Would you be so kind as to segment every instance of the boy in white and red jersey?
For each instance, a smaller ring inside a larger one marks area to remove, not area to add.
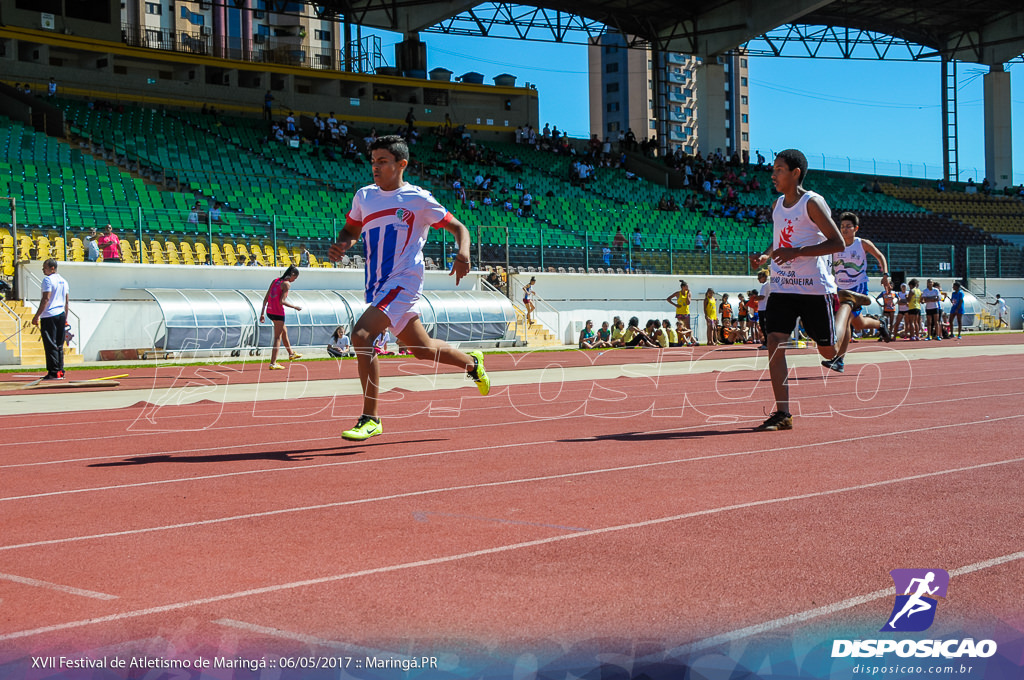
[[[831,361],[837,357],[836,344],[841,344],[848,329],[851,309],[871,303],[868,296],[844,290],[838,297],[829,256],[844,250],[845,244],[839,229],[831,218],[831,211],[821,196],[802,187],[807,171],[807,161],[803,153],[792,148],[778,153],[773,166],[772,180],[776,190],[783,194],[776,202],[773,209],[774,233],[772,245],[763,253],[752,257],[752,262],[759,267],[770,260],[770,293],[767,299],[767,339],[770,375],[777,408],[757,430],[792,430],[792,417],[789,410],[788,369],[784,347],[800,318],[806,334],[815,342],[822,357]]]
[[[859,216],[851,212],[845,212],[840,215],[840,231],[844,240],[844,250],[832,256],[831,261],[837,287],[840,292],[845,290],[868,295],[867,255],[869,254],[877,260],[882,272],[882,287],[889,286],[886,257],[871,241],[856,236],[859,226]],[[884,342],[892,341],[890,331],[883,321],[864,317],[859,308],[855,308],[850,319],[852,327],[857,331],[877,329]],[[844,336],[835,359],[822,361],[822,365],[840,373],[844,372],[844,359],[850,340],[849,331]]]
[[[417,359],[431,360],[465,369],[483,396],[489,393],[490,381],[484,369],[482,352],[465,353],[427,335],[414,308],[422,293],[425,267],[422,251],[431,227],[447,230],[459,245],[450,275],[456,275],[456,286],[470,270],[470,236],[466,227],[434,199],[430,192],[404,181],[403,174],[409,159],[409,150],[403,137],[391,135],[377,138],[369,146],[374,183],[358,190],[338,242],[329,248],[329,258],[336,263],[362,235],[364,246],[366,301],[369,305],[355,325],[351,337],[358,361],[359,375],[364,395],[363,412],[356,425],[342,434],[346,440],[364,440],[383,432],[378,412],[379,364],[373,350],[374,339],[389,328]]]

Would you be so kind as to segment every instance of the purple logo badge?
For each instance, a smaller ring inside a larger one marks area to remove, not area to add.
[[[894,606],[886,624],[880,631],[920,632],[926,630],[933,624],[938,601],[936,597],[945,598],[950,578],[947,571],[940,569],[895,569],[890,572],[896,591],[896,596]]]

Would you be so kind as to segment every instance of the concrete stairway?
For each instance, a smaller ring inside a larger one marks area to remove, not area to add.
[[[557,337],[541,324],[535,322],[527,328],[525,322],[525,314],[516,307],[517,322],[517,338],[529,347],[560,347],[564,345]]]
[[[0,340],[3,340],[3,352],[13,365],[36,366],[45,366],[45,354],[39,328],[30,324],[35,312],[21,301],[11,301],[6,304],[18,318],[14,320],[5,310],[0,313]],[[65,346],[65,365],[81,364],[85,358],[75,349]],[[21,353],[18,355],[18,343],[17,330],[21,326]]]

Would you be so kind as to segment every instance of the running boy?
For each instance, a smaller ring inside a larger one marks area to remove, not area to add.
[[[802,187],[808,165],[803,153],[793,148],[778,153],[773,165],[772,180],[776,190],[782,194],[773,207],[774,232],[772,244],[763,254],[752,256],[752,262],[758,267],[770,260],[771,291],[767,301],[767,318],[769,369],[777,409],[756,429],[772,431],[793,429],[792,418],[789,410],[788,367],[785,354],[785,344],[796,326],[798,316],[806,332],[817,345],[819,353],[827,360],[837,357],[836,345],[841,346],[848,329],[850,314],[854,306],[870,304],[870,297],[844,290],[838,296],[829,256],[844,249],[843,236],[831,217],[831,211],[821,196]]]
[[[341,435],[347,440],[364,440],[384,432],[378,413],[379,363],[373,352],[373,340],[390,327],[400,342],[409,348],[417,359],[435,361],[465,369],[483,396],[489,393],[490,381],[484,369],[483,356],[479,351],[465,353],[428,336],[414,308],[422,292],[425,268],[422,250],[431,228],[444,229],[454,237],[459,246],[450,274],[456,276],[456,286],[470,270],[470,235],[465,226],[435,200],[429,192],[404,181],[403,174],[409,162],[409,152],[405,139],[395,134],[378,138],[369,145],[374,183],[358,190],[339,240],[329,248],[329,258],[337,263],[362,235],[365,261],[366,300],[369,305],[355,325],[352,336],[364,398],[363,412],[356,425]]]
[[[833,272],[838,290],[852,291],[866,296],[868,292],[867,255],[869,254],[877,260],[882,272],[882,284],[885,288],[889,283],[886,258],[872,242],[856,236],[859,226],[859,216],[851,212],[843,212],[840,217],[840,231],[844,240],[845,248],[842,252],[834,254],[831,259]],[[886,324],[875,319],[862,316],[860,307],[853,308],[851,323],[854,329],[860,331],[876,328],[883,340],[887,342],[891,341],[891,336]],[[844,358],[848,348],[851,333],[847,332],[844,336],[835,359],[823,361],[821,364],[841,374],[844,370]]]

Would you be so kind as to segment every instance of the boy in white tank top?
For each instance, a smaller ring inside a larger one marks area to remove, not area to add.
[[[850,314],[854,307],[870,304],[868,296],[844,290],[838,298],[831,266],[831,254],[843,251],[845,244],[839,229],[831,218],[831,211],[821,196],[802,187],[808,168],[806,157],[799,150],[789,149],[779,153],[774,162],[772,180],[776,190],[783,194],[776,202],[773,209],[774,233],[772,245],[764,252],[751,258],[757,268],[770,261],[770,294],[767,300],[767,339],[770,373],[777,410],[756,429],[772,431],[792,429],[792,417],[789,409],[788,374],[785,346],[799,318],[810,338],[814,340],[822,357],[831,361],[837,357],[836,345],[841,345],[848,330]]]
[[[840,230],[844,240],[845,250],[832,256],[832,266],[838,289],[851,291],[862,294],[868,295],[867,255],[871,255],[878,261],[882,274],[882,288],[888,285],[887,259],[872,242],[855,236],[860,227],[858,214],[846,211],[840,215]],[[851,322],[852,328],[859,331],[877,329],[885,342],[891,342],[890,329],[883,323],[876,319],[863,317],[859,308],[852,312]],[[825,366],[841,374],[844,369],[843,359],[848,347],[851,333],[847,332],[844,336],[835,360],[821,362]]]

